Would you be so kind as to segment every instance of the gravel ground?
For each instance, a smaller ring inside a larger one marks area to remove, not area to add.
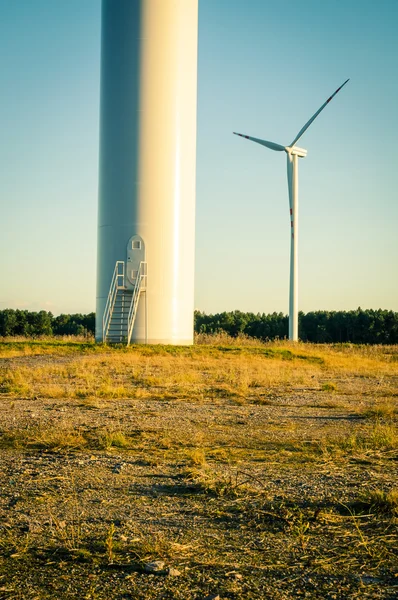
[[[318,389],[303,386],[286,393],[276,391],[262,404],[243,404],[226,395],[196,401],[183,399],[158,399],[156,392],[144,398],[97,399],[25,397],[7,393],[0,394],[0,481],[0,599],[167,599],[202,600],[206,598],[287,600],[291,598],[335,599],[398,598],[397,513],[394,508],[369,506],[363,500],[371,490],[393,491],[398,479],[398,453],[393,444],[346,447],[324,441],[369,435],[380,424],[365,418],[354,408],[365,396],[370,404],[372,397],[364,382],[362,397],[337,392],[326,397]],[[45,355],[0,359],[2,369],[69,364],[77,357]],[[73,432],[84,438],[86,445],[48,443],[49,432]],[[93,442],[103,432],[122,432],[129,444],[108,443],[101,447]],[[164,562],[156,573],[147,572],[152,561]],[[380,425],[396,428],[391,421]]]

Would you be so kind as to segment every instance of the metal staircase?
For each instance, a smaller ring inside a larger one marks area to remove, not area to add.
[[[132,334],[140,297],[142,292],[146,290],[146,263],[141,261],[137,272],[133,288],[126,287],[125,274],[125,263],[122,261],[117,261],[115,267],[105,308],[103,318],[103,342],[108,343],[121,343],[130,344]]]

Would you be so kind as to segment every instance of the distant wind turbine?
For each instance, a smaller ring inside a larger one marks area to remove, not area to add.
[[[302,128],[289,146],[285,146],[269,141],[234,132],[233,133],[247,139],[262,145],[274,151],[285,151],[287,155],[287,172],[291,225],[291,246],[290,269],[290,286],[289,309],[289,339],[293,341],[298,341],[298,157],[303,158],[307,156],[307,151],[295,145],[316,118],[333,98],[344,86],[349,80],[348,78],[327,100],[317,111]]]

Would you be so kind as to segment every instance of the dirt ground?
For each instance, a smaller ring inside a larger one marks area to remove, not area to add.
[[[398,347],[372,348],[271,345],[196,346],[190,349],[147,348],[113,349],[75,344],[16,343],[5,340],[0,346],[0,599],[134,599],[233,600],[309,598],[314,599],[398,599],[398,443],[397,420],[398,382]]]

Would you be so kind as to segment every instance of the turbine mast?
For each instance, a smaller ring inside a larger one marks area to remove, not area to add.
[[[292,205],[290,210],[291,216],[291,252],[290,275],[289,329],[289,339],[293,341],[298,341],[298,158],[298,154],[294,153],[291,158],[293,167],[292,178]]]
[[[307,151],[301,148],[295,147],[286,147],[287,159],[287,174],[289,198],[290,214],[291,243],[290,250],[290,279],[289,302],[289,340],[294,341],[298,341],[298,236],[298,164],[299,158],[305,158]]]

